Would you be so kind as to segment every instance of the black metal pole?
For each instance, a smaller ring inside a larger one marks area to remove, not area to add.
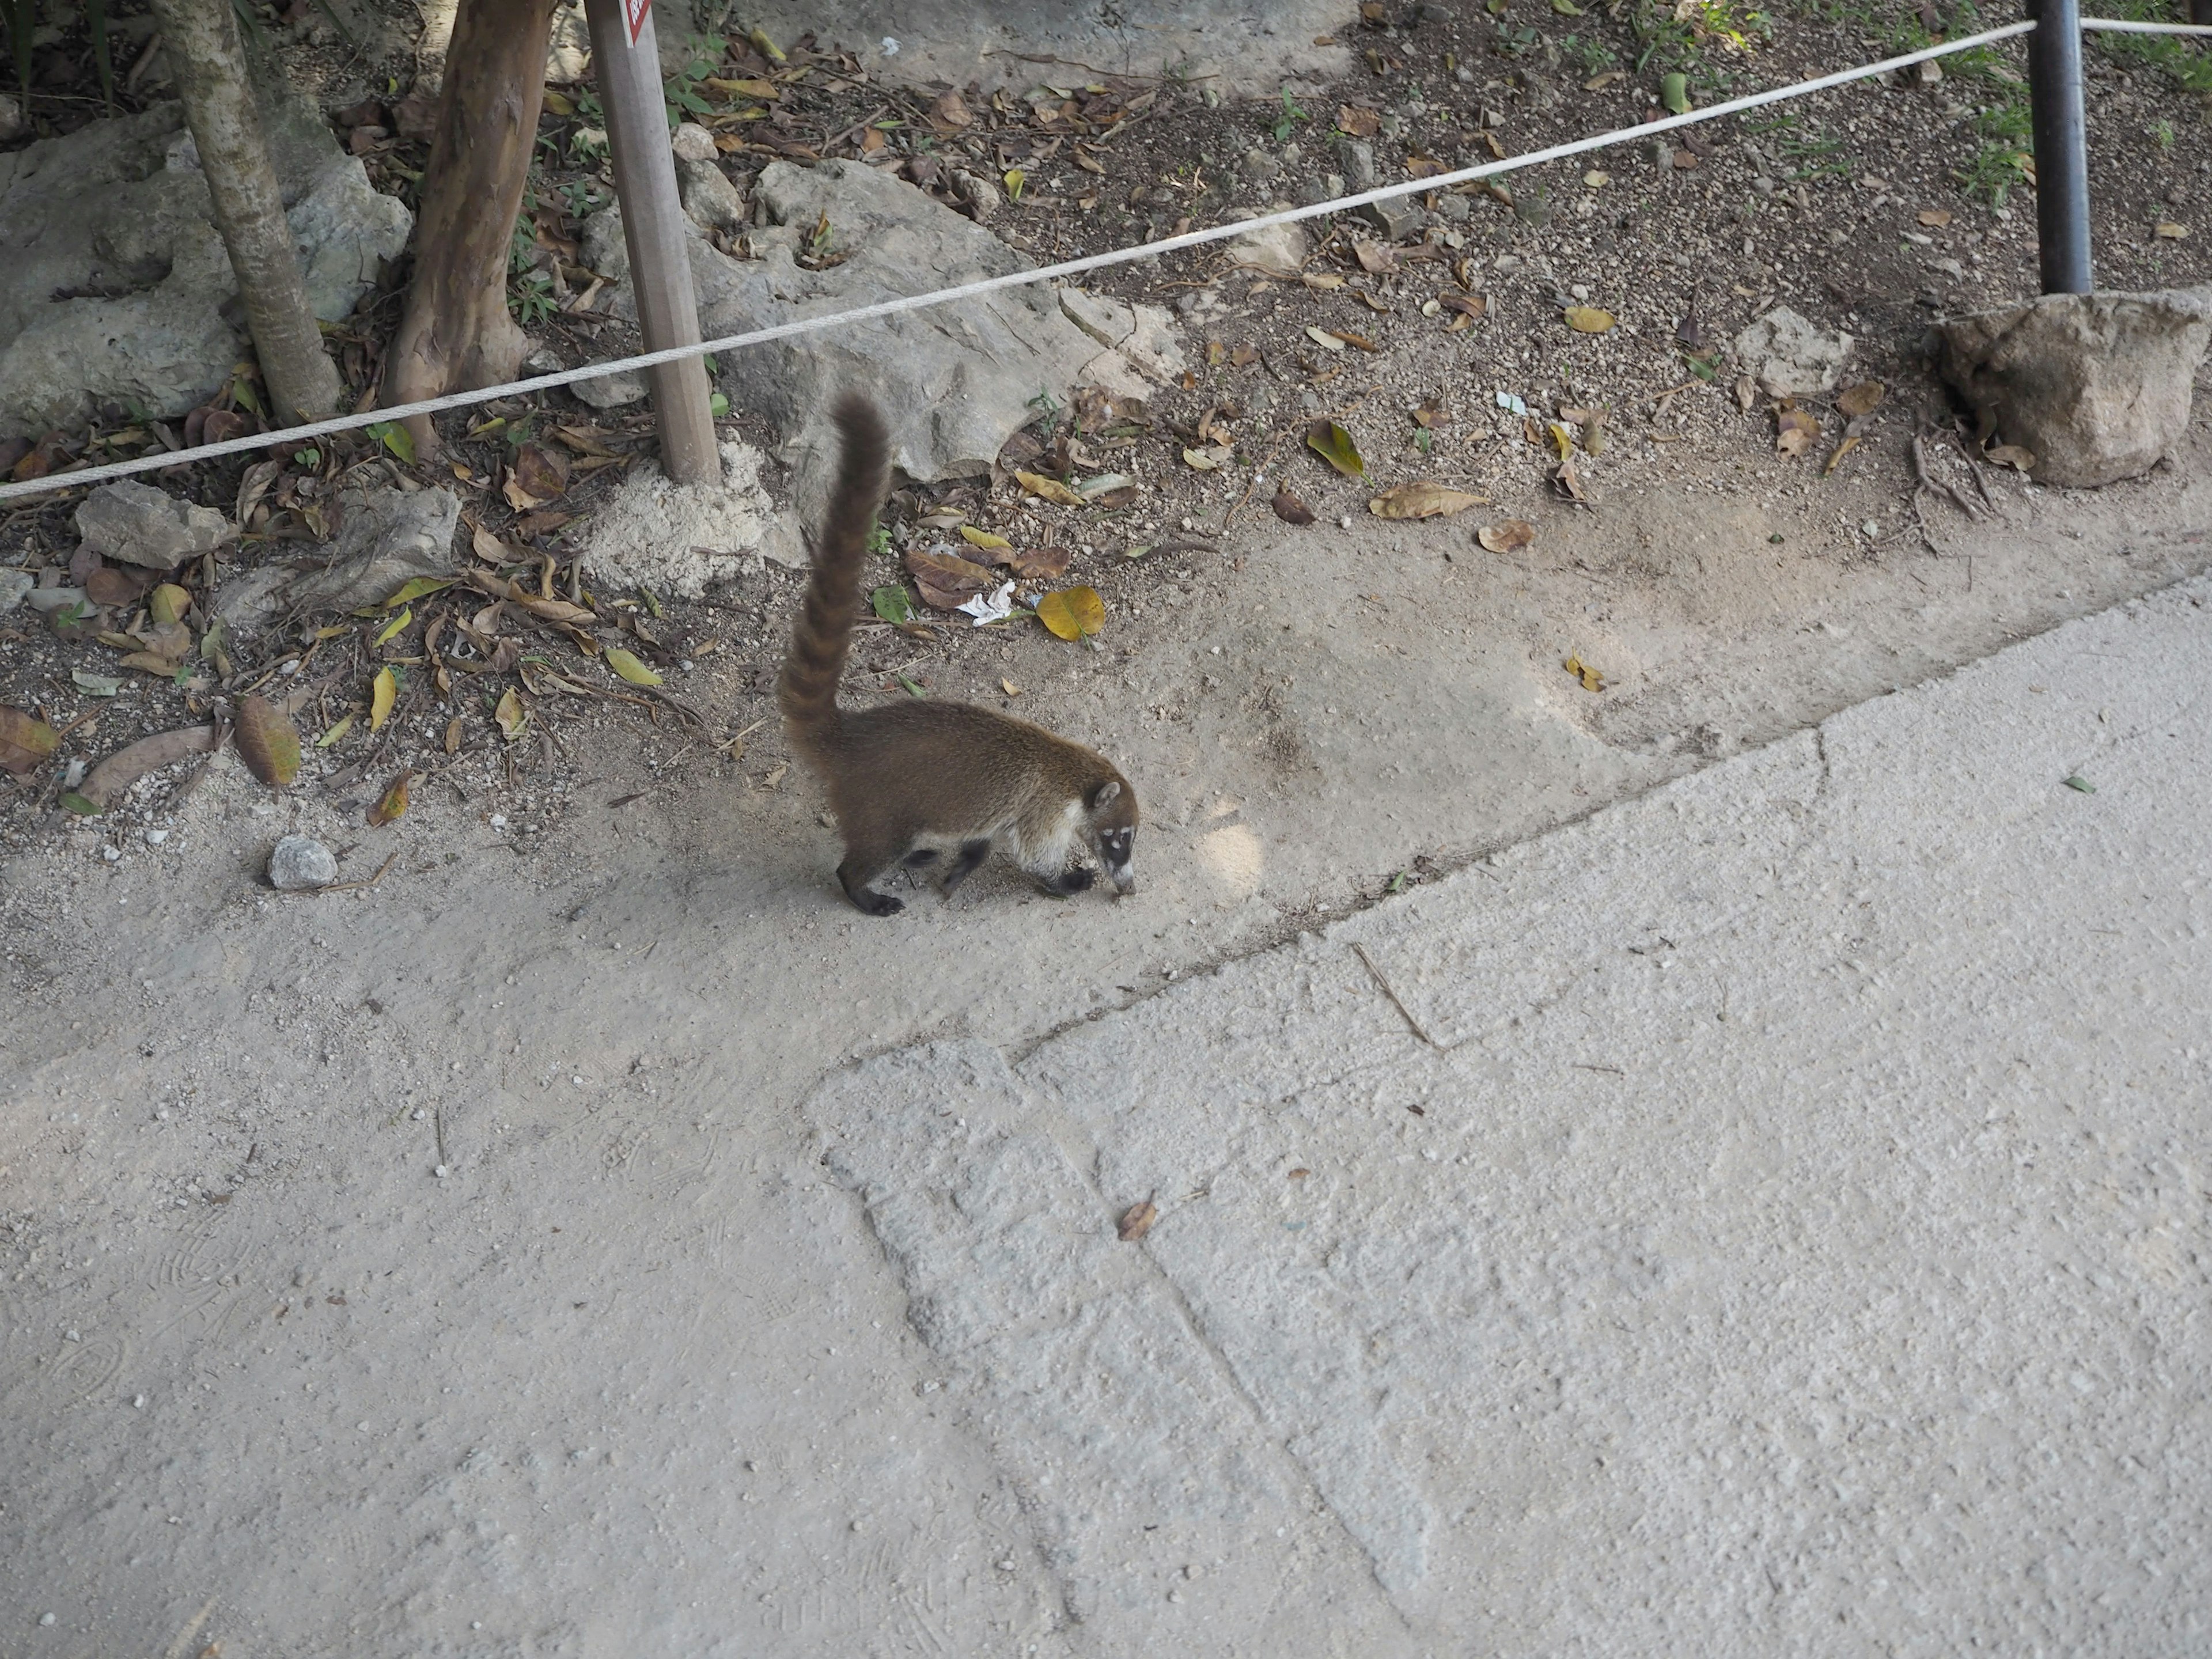
[[[2087,294],[2092,288],[2081,30],[2078,0],[2028,0],[2028,13],[2038,19],[2039,27],[2027,37],[2041,283],[2045,294]]]

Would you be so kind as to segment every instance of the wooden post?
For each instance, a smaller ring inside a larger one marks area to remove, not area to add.
[[[696,343],[702,338],[672,150],[650,0],[586,0],[596,82],[606,114],[611,151],[641,327],[646,350]],[[647,370],[665,473],[680,483],[719,483],[721,476],[707,376],[702,359],[692,356]]]

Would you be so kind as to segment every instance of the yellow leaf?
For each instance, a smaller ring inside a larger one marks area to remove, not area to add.
[[[1603,333],[1615,326],[1615,319],[1611,313],[1599,307],[1578,305],[1567,307],[1564,314],[1565,321],[1571,329],[1583,333]]]
[[[1849,453],[1861,444],[1862,439],[1856,435],[1847,435],[1829,458],[1823,468],[1824,476],[1832,473]]]
[[[373,642],[374,647],[381,647],[412,623],[411,606],[404,609],[380,630]]]
[[[1369,501],[1370,511],[1379,517],[1394,520],[1413,520],[1451,515],[1475,505],[1488,504],[1488,497],[1447,487],[1427,480],[1417,480],[1396,486]]]
[[[1019,202],[1026,178],[1024,171],[1019,168],[1013,168],[1005,173],[1003,179],[1009,201]]]
[[[1601,692],[1607,688],[1602,673],[1595,667],[1583,662],[1578,656],[1571,655],[1563,661],[1563,668],[1577,678],[1585,690],[1594,692]]]
[[[1007,696],[1018,696],[1022,694],[1022,689],[1010,679],[1002,677],[1000,683],[1003,690]]]
[[[1302,284],[1310,289],[1331,291],[1345,287],[1346,280],[1342,275],[1332,272],[1303,274],[1300,278]]]
[[[645,664],[628,649],[616,648],[606,652],[606,663],[625,681],[642,686],[653,686],[663,684],[663,675]]]
[[[2187,239],[2190,234],[2189,228],[2178,222],[2164,222],[2155,226],[2155,234],[2158,237],[2173,240]]]
[[[1320,416],[1309,422],[1306,441],[1308,446],[1342,475],[1352,477],[1364,477],[1364,462],[1349,433],[1340,424]]]
[[[1837,410],[1848,419],[1856,419],[1869,413],[1881,404],[1886,395],[1886,386],[1879,380],[1868,380],[1854,385],[1841,394],[1837,400]]]
[[[318,749],[328,749],[338,741],[353,725],[356,716],[349,713],[342,717],[315,741],[314,746]]]
[[[250,695],[241,699],[237,712],[234,743],[251,771],[263,784],[279,788],[289,787],[297,775],[301,759],[296,727],[282,708],[258,696]]]
[[[373,732],[380,728],[391,714],[396,698],[397,681],[391,666],[385,666],[379,670],[373,681],[370,728]]]
[[[550,87],[544,89],[542,95],[543,106],[545,111],[556,116],[565,118],[576,114],[576,105],[566,94]]]
[[[1046,476],[1018,470],[1013,475],[1026,490],[1045,501],[1064,506],[1085,506],[1084,498],[1067,486]]]
[[[191,596],[184,588],[173,583],[164,583],[156,586],[148,597],[149,611],[154,623],[161,624],[176,623],[183,619],[191,605]]]
[[[409,807],[409,787],[415,775],[410,772],[403,772],[369,811],[367,821],[371,827],[380,827],[404,815]]]
[[[1103,626],[1104,613],[1103,599],[1093,588],[1085,586],[1047,593],[1038,599],[1035,613],[1048,630],[1060,639],[1073,641],[1097,634]]]
[[[506,690],[496,708],[495,716],[504,738],[510,743],[520,737],[527,726],[528,713],[517,691],[511,687]]]
[[[1305,330],[1307,336],[1324,349],[1331,351],[1340,351],[1346,349],[1346,342],[1334,333],[1315,325],[1308,325]]]
[[[963,538],[975,547],[992,551],[1002,551],[1010,550],[1012,546],[1010,540],[1005,537],[964,524],[959,526],[959,532]]]

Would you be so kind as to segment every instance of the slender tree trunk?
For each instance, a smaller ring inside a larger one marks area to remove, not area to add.
[[[555,0],[460,0],[450,46],[416,230],[416,262],[404,313],[389,351],[381,399],[387,406],[514,379],[529,347],[506,307],[509,250],[534,149]],[[410,421],[418,454],[431,453],[436,441],[427,416]]]
[[[276,417],[288,423],[325,416],[334,411],[340,385],[308,303],[297,255],[252,94],[230,0],[154,0],[154,9],[213,203],[215,220],[238,281],[252,336]]]

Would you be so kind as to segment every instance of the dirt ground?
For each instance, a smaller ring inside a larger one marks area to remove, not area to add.
[[[1482,329],[1446,334],[1419,300],[1449,261],[1371,283],[1347,245],[1315,267],[1359,279],[1389,318],[1342,291],[1133,274],[1134,292],[1194,296],[1185,342],[1261,344],[1268,355],[1162,393],[1142,440],[1146,494],[1075,555],[1109,623],[1091,651],[1033,625],[913,636],[866,632],[854,696],[928,694],[994,701],[1096,744],[1133,779],[1146,811],[1134,897],[1048,901],[992,872],[888,922],[842,903],[833,835],[766,717],[796,578],[775,568],[612,629],[662,665],[675,701],[531,695],[533,725],[502,742],[480,675],[452,706],[420,674],[375,744],[356,730],[278,795],[226,752],[144,781],[114,811],[78,819],[14,784],[0,801],[0,1652],[223,1654],[1084,1652],[1025,1530],[1018,1495],[907,1325],[878,1253],[793,1109],[828,1070],[933,1036],[975,1036],[1018,1052],[1045,1036],[1848,704],[2204,568],[2212,428],[2203,402],[2176,460],[2151,477],[2069,495],[1984,465],[1987,507],[1917,356],[1921,244],[1894,269],[1820,251],[1861,215],[1916,215],[1948,187],[1990,297],[2023,291],[2033,260],[2024,198],[2008,222],[1954,186],[1876,192],[1856,179],[1909,175],[1910,137],[1809,184],[1762,258],[1707,218],[1707,185],[1751,193],[1739,146],[1656,182],[1632,226],[1556,214],[1543,228],[1497,204],[1479,212],[1493,307]],[[1863,335],[1864,371],[1891,384],[1863,453],[1777,458],[1765,409],[1682,365],[1700,350],[1677,332],[1690,289],[1723,340],[1769,292]],[[2202,279],[2201,241],[2157,239],[2136,222],[2199,173],[2136,141],[2197,106],[2154,76],[2099,81],[2100,167],[2131,167],[2100,231],[2115,280]],[[46,708],[86,758],[180,722],[219,686],[146,681],[110,700],[76,695],[70,672],[114,655],[0,619],[0,700]],[[1290,442],[1313,396],[1348,423],[1378,482],[1438,476],[1496,502],[1469,516],[1398,525]],[[1546,410],[1569,393],[1617,411],[1593,508],[1561,500],[1545,453],[1481,401],[1497,389]],[[420,652],[420,634],[323,641],[298,717],[310,738],[366,705],[376,663]],[[284,895],[261,873],[276,838],[316,834],[340,853],[339,891]],[[976,520],[1079,547],[1075,510],[1028,505],[1008,486],[971,492]],[[1173,428],[1234,401],[1237,483],[1192,471]],[[0,559],[66,564],[65,506],[17,515]],[[1550,285],[1581,283],[1624,319],[1618,335],[1568,337]],[[1227,154],[1266,116],[1176,92]],[[1456,423],[1437,428],[1454,466],[1415,448],[1408,409],[1452,393]],[[1980,518],[1911,477],[1923,429]],[[1279,522],[1251,466],[1287,474],[1321,516]],[[1373,356],[1316,348],[1308,325],[1400,331]],[[1509,555],[1471,532],[1495,515],[1526,518],[1535,538]],[[1868,91],[1852,108],[1925,114],[1937,93]],[[417,773],[396,823],[363,821],[393,774]],[[240,684],[306,652],[304,635],[234,665]],[[1562,127],[1616,118],[1560,94]],[[1122,550],[1185,534],[1203,544],[1128,559]]]

